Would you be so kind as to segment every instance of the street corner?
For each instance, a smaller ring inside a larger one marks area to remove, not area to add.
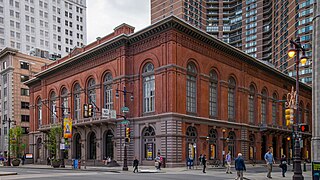
[[[19,173],[15,172],[0,172],[0,176],[7,176],[12,175],[16,175]]]

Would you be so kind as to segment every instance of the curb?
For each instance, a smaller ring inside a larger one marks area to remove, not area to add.
[[[67,167],[69,168],[61,168],[45,167],[30,167],[18,166],[18,168],[25,169],[44,169],[59,170],[67,170],[71,171],[69,170],[78,171],[89,171],[104,172],[108,172],[119,173],[122,171],[107,169],[98,169],[100,168],[92,169],[74,169]],[[0,169],[3,168],[15,168],[17,167],[3,166],[5,167],[0,167]]]
[[[6,176],[13,175],[17,175],[19,173],[15,172],[5,172],[7,173],[3,172],[1,174],[0,172],[0,176]]]

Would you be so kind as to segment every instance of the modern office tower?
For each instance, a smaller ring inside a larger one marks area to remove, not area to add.
[[[73,48],[80,47],[86,43],[86,0],[0,0],[0,49],[4,49],[5,47],[9,47],[17,49],[21,52],[32,55],[47,58],[54,60],[71,52]]]
[[[294,59],[289,59],[287,53],[289,49],[290,39],[295,39],[299,36],[302,44],[309,50],[305,54],[309,60],[306,65],[300,69],[300,80],[311,85],[311,41],[312,29],[313,7],[316,3],[314,0],[303,0],[298,2],[291,0],[151,0],[151,22],[154,23],[168,16],[173,15],[183,19],[196,27],[201,29],[223,41],[232,45],[240,49],[254,57],[266,63],[291,76],[296,77]]]
[[[40,72],[42,66],[53,62],[47,59],[31,56],[18,52],[18,50],[10,48],[4,48],[0,53],[0,76],[1,74],[0,83],[0,93],[0,105],[1,109],[0,112],[1,120],[0,124],[1,130],[1,141],[0,152],[2,153],[8,151],[8,143],[9,123],[11,128],[15,126],[22,126],[22,133],[25,135],[23,139],[23,143],[26,144],[26,149],[28,149],[28,140],[27,136],[29,129],[29,116],[30,112],[29,109],[34,107],[30,107],[29,88],[23,83],[26,81],[34,77],[36,73]]]

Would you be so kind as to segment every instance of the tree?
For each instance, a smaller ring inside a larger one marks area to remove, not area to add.
[[[16,126],[16,127],[10,129],[9,134],[10,146],[10,150],[14,157],[15,158],[19,158],[23,156],[23,152],[26,146],[26,144],[22,143],[22,128],[20,126]]]
[[[59,144],[60,140],[62,137],[62,130],[61,126],[55,126],[51,128],[48,134],[48,144],[47,146],[51,154],[51,155],[55,157],[55,159],[57,159],[57,155],[59,155]]]

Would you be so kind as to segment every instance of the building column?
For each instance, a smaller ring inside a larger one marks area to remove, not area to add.
[[[320,98],[320,80],[319,82],[320,76],[320,62],[318,61],[320,57],[320,39],[318,38],[320,35],[319,28],[320,30],[320,15],[319,17],[320,10],[320,6],[318,5],[314,8],[315,14],[315,19],[313,19],[313,26],[314,30],[313,31],[312,52],[313,61],[312,62],[312,67],[313,71],[312,76],[312,151],[312,161],[320,161],[320,150],[319,152],[320,146],[320,122],[319,124],[320,118],[319,116],[320,112],[319,104]]]

